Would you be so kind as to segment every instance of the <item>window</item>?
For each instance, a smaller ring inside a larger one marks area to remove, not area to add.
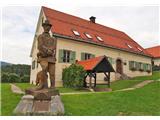
[[[81,56],[81,60],[87,60],[95,57],[95,55],[93,54],[87,53],[83,53],[82,51]]]
[[[127,45],[129,48],[133,48],[131,45],[127,44]]]
[[[87,33],[84,34],[88,37],[87,38],[91,39],[93,37]]]
[[[96,37],[99,41],[103,41],[103,39],[101,37],[97,36]]]
[[[71,31],[75,34],[73,35],[80,36],[79,32],[75,30],[73,30]]]
[[[91,58],[91,54],[85,53],[85,60],[86,60]]]
[[[151,72],[152,69],[151,64],[147,64],[147,70],[145,71],[150,72]]]
[[[36,64],[35,60],[33,61],[32,62],[32,70],[35,69],[35,62]]]
[[[68,62],[69,64],[70,60],[70,51],[66,50],[64,50],[63,53],[63,62]]]
[[[114,59],[110,57],[108,57],[108,62],[109,60],[110,64],[114,64]]]
[[[136,62],[134,61],[129,61],[129,69],[132,70],[136,70]]]
[[[59,49],[59,60],[58,58],[59,63],[74,63],[75,61],[76,55],[75,51],[67,50]]]
[[[138,70],[143,71],[144,70],[144,66],[143,63],[139,63],[140,65],[140,69]]]

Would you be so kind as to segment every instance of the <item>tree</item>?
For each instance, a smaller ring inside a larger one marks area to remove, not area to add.
[[[2,77],[1,76],[1,81],[2,83],[6,83],[9,82],[9,77],[8,73],[3,73],[5,72],[1,73]]]
[[[25,75],[21,77],[21,82],[29,82],[30,80],[30,79],[29,75]]]
[[[13,73],[10,73],[9,76],[9,82],[12,83],[16,82],[20,82],[20,78],[17,74]]]

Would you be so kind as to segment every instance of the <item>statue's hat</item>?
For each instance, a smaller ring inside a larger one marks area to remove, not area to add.
[[[44,24],[43,22],[42,25],[43,26],[52,26],[52,24],[50,24],[49,20],[45,20]]]

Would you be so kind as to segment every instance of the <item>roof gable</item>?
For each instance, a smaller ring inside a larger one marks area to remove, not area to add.
[[[46,7],[42,7],[43,10],[46,17],[51,23],[53,26],[51,30],[54,33],[65,36],[71,37],[76,39],[77,37],[82,39],[86,41],[87,42],[92,41],[92,42],[116,48],[138,53],[148,55],[148,54],[144,49],[143,47],[142,47],[129,37],[128,35],[121,31],[108,27],[101,25],[97,23],[93,23],[87,20],[74,16],[64,13],[51,9]],[[73,32],[72,30],[75,30],[79,32],[80,34],[80,36],[76,36]],[[93,38],[91,39],[90,39],[84,34],[87,33]],[[102,37],[103,41],[98,40],[96,36]],[[128,47],[128,45],[132,46],[132,48],[130,47]],[[142,51],[140,51],[141,48]],[[140,49],[138,49],[139,47]]]

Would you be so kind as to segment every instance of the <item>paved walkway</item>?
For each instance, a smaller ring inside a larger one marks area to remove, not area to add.
[[[21,94],[25,94],[24,93],[20,88],[13,84],[9,84],[11,85],[11,89],[13,93]]]
[[[154,82],[154,80],[146,80],[144,81],[143,81],[137,84],[130,88],[129,88],[118,90],[115,91],[125,91],[132,90],[143,87],[144,86],[152,82]]]
[[[119,90],[112,91],[112,92],[123,91],[127,91],[132,90],[143,87],[144,86],[152,82],[154,82],[154,80],[146,80],[144,81],[143,81],[137,84],[132,87]],[[60,95],[69,95],[82,94],[89,94],[96,93],[94,92],[74,92],[70,93],[60,93]],[[103,93],[106,91],[102,92],[96,92],[97,93]]]

